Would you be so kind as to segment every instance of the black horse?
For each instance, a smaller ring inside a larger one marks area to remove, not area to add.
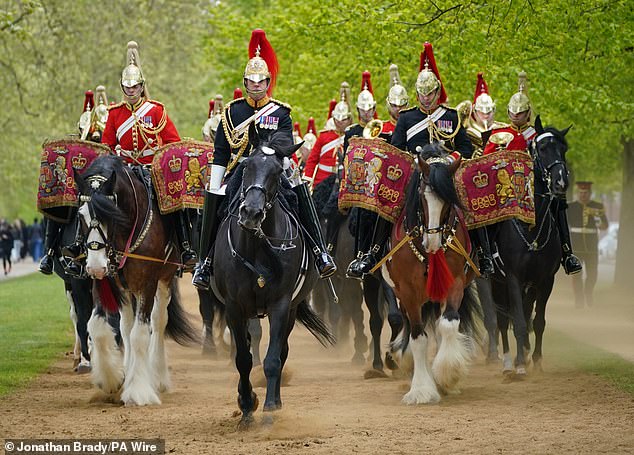
[[[238,402],[242,415],[239,428],[248,428],[254,421],[253,414],[259,403],[250,383],[250,374],[253,364],[250,348],[250,336],[247,329],[249,318],[268,315],[270,326],[270,340],[264,363],[264,372],[267,379],[267,388],[264,411],[275,411],[282,407],[280,392],[281,374],[289,352],[288,339],[296,319],[300,320],[322,344],[334,343],[334,338],[320,318],[309,308],[307,298],[317,279],[317,271],[309,262],[310,252],[305,242],[302,230],[287,198],[280,196],[287,184],[283,174],[284,163],[302,144],[294,145],[284,136],[275,133],[267,142],[259,144],[256,136],[251,133],[251,143],[254,148],[250,156],[234,174],[231,180],[241,182],[240,188],[233,197],[229,192],[229,213],[220,226],[215,245],[214,260],[214,284],[225,303],[227,322],[231,330],[237,350],[235,360],[239,373]]]
[[[517,342],[517,353],[514,364],[516,376],[523,377],[526,373],[526,357],[530,348],[527,329],[534,307],[535,313],[533,324],[535,335],[535,347],[532,357],[535,367],[541,370],[542,340],[545,327],[545,308],[553,287],[555,275],[560,266],[561,258],[560,240],[553,212],[553,204],[558,204],[565,194],[568,184],[568,172],[565,159],[567,144],[565,136],[570,128],[560,131],[552,127],[543,128],[539,116],[534,125],[538,135],[530,150],[534,163],[535,228],[530,229],[528,224],[515,220],[509,220],[493,226],[490,235],[494,238],[502,264],[501,273],[497,273],[492,280],[493,297],[498,308],[497,320],[502,337],[504,355],[503,360],[505,374],[513,374],[513,365],[509,350],[508,334],[509,316],[512,317],[514,334]]]

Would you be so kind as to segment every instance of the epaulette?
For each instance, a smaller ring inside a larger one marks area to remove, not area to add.
[[[122,106],[126,104],[124,103],[126,102],[122,101],[116,104],[110,105],[107,107],[108,111]]]
[[[452,107],[448,105],[444,104],[441,104],[439,105],[446,109],[450,111],[458,112],[456,111],[458,110],[454,107]]]
[[[225,104],[225,109],[229,108],[230,106],[239,102],[244,102],[246,101],[244,97],[239,97],[241,98],[237,98]]]
[[[504,123],[505,122],[494,121],[494,122],[491,129],[497,129],[506,128],[510,127],[510,124]]]
[[[291,105],[288,104],[278,100],[271,98],[270,101],[275,103],[281,106],[287,108],[290,112],[292,109]]]
[[[158,105],[162,107],[165,107],[163,103],[160,102],[152,99],[148,99],[148,101],[154,104]]]
[[[404,109],[401,110],[400,113],[404,113],[405,112],[411,111],[418,108],[418,106],[411,106],[411,107]]]

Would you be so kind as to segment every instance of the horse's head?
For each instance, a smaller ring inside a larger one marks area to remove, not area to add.
[[[261,143],[253,138],[253,150],[244,165],[238,223],[242,227],[247,230],[258,231],[266,216],[267,211],[272,207],[277,196],[282,171],[290,165],[289,159],[303,143],[295,144],[285,133],[274,133],[268,141]]]
[[[104,156],[95,160],[82,176],[77,176],[76,180],[80,194],[80,206],[79,210],[80,230],[85,240],[86,254],[86,271],[93,278],[102,279],[116,266],[114,258],[116,251],[113,245],[115,232],[118,228],[128,228],[130,224],[128,218],[117,205],[120,184],[116,176],[124,172],[122,160],[114,156]]]
[[[453,206],[461,206],[453,182],[453,177],[460,164],[460,160],[453,160],[449,158],[442,145],[438,143],[434,143],[424,146],[417,159],[420,175],[420,181],[418,187],[418,193],[421,203],[423,215],[423,245],[427,253],[433,253],[443,246],[443,235],[449,232],[452,228],[450,217],[450,212]]]
[[[556,196],[561,196],[565,195],[569,183],[565,155],[568,147],[565,137],[570,127],[560,131],[553,127],[543,128],[540,117],[538,116],[535,123],[535,128],[537,133],[537,137],[533,143],[533,158],[535,162],[536,178],[539,174],[551,193]]]

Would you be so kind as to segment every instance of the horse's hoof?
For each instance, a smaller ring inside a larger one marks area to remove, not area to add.
[[[364,379],[366,379],[387,378],[388,376],[383,370],[373,369],[369,369],[371,370],[367,370],[364,374]]]
[[[425,404],[429,404],[438,403],[440,400],[440,395],[437,390],[429,389],[431,390],[411,390],[403,396],[402,401],[403,403],[408,405]]]
[[[238,430],[242,431],[246,431],[250,429],[253,425],[255,420],[252,413],[247,413],[249,414],[243,414],[242,418],[238,424]]]
[[[263,408],[263,411],[266,412],[272,412],[280,410],[282,408],[282,404],[280,401],[279,403],[265,404]]]
[[[526,378],[527,374],[527,372],[526,367],[522,366],[518,367],[517,367],[515,371],[515,375],[517,379],[522,379]]]
[[[274,416],[271,414],[264,414],[262,418],[262,426],[267,427],[272,427],[272,426],[274,422]]]
[[[486,359],[486,365],[490,365],[497,364],[499,363],[501,359],[497,353],[489,353]]]
[[[390,370],[396,370],[400,367],[399,366],[394,359],[392,355],[388,352],[386,352],[385,357],[385,363],[386,367]]]
[[[91,372],[91,368],[90,364],[81,364],[81,363],[76,367],[75,372],[78,374],[86,374]]]

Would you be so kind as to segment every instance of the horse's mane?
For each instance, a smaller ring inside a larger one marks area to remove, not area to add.
[[[444,201],[451,204],[462,208],[462,205],[458,197],[453,180],[453,175],[450,173],[448,164],[440,163],[430,163],[429,184],[438,197]],[[432,143],[424,146],[420,154],[421,158],[427,160],[431,158],[445,158],[448,154],[443,145],[439,143]]]
[[[125,229],[129,229],[131,225],[130,217],[120,209],[116,202],[109,198],[110,195],[103,193],[100,188],[91,192],[91,203],[97,219],[105,223],[110,230],[116,226]],[[111,155],[97,157],[82,176],[83,180],[87,180],[91,177],[98,176],[102,176],[108,179],[114,174],[119,181],[125,171],[123,161],[118,156]]]
[[[559,141],[563,143],[567,151],[568,147],[568,144],[564,134],[563,135],[561,131],[554,127],[549,126],[544,128],[544,132],[547,133],[552,133]]]
[[[277,151],[283,148],[287,148],[294,145],[291,137],[287,133],[280,131],[276,131],[270,135],[268,139],[261,141],[258,148],[264,147],[268,147],[273,149]]]

